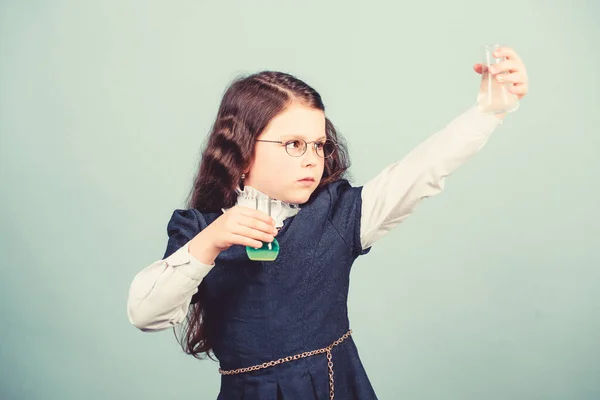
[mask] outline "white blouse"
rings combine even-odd
[[[482,148],[494,130],[502,121],[494,115],[483,113],[473,106],[455,118],[442,129],[431,136],[399,161],[387,167],[363,186],[362,193],[361,227],[360,236],[363,249],[368,248],[411,214],[421,201],[442,191],[445,178],[452,173]],[[133,325],[143,331],[160,331],[177,325],[185,319],[192,297],[198,290],[199,284],[214,266],[205,264],[196,259],[188,250],[189,242],[163,260],[157,260],[137,273],[130,286],[127,307],[128,318]],[[297,213],[299,207],[274,200],[271,214],[276,220],[276,226],[281,226],[284,219]],[[250,188],[238,193],[238,204],[249,205],[249,191],[256,190]],[[260,196],[260,191],[250,193]]]

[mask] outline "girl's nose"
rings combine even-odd
[[[318,157],[314,148],[315,147],[308,145],[306,151],[302,156],[302,165],[305,166],[312,165],[316,165],[318,161]]]

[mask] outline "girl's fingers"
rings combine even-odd
[[[263,243],[260,241],[251,239],[244,236],[240,235],[233,234],[231,240],[232,243],[244,246],[250,246],[248,247],[258,248],[262,247]]]
[[[517,84],[520,83],[524,83],[524,79],[521,73],[511,73],[507,74],[499,74],[495,76],[495,78],[498,82],[505,83],[513,83]]]
[[[232,234],[246,237],[247,238],[270,243],[274,240],[274,235],[242,225],[236,225],[231,231]]]
[[[526,85],[524,84],[517,84],[519,85],[514,85],[510,87],[509,86],[509,91],[512,93],[519,95],[526,95],[528,90]]]
[[[496,64],[490,66],[489,71],[494,75],[504,72],[516,72],[520,70],[520,63],[514,60],[506,60]]]
[[[500,83],[507,83],[509,92],[516,94],[519,99],[528,94],[528,80],[527,71],[519,55],[511,47],[502,47],[494,51],[493,56],[497,58],[505,58],[505,60],[490,66],[489,71],[495,80]],[[472,66],[477,73],[483,74],[486,67],[479,63]]]
[[[518,54],[517,54],[515,50],[509,47],[499,47],[501,48],[495,50],[494,55],[494,56],[498,58],[501,57],[505,57],[509,59],[509,60],[513,60],[517,62],[518,63],[522,63],[522,61]]]
[[[274,225],[274,219],[267,214],[261,211],[254,209],[246,207],[242,207],[240,206],[241,215],[245,215],[244,216],[253,218],[262,221],[267,224]]]
[[[267,233],[276,233],[277,231],[274,225],[252,217],[242,215],[239,220],[239,224],[253,229]]]

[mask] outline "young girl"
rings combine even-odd
[[[183,349],[196,357],[212,352],[220,362],[221,387],[218,399],[355,399],[376,399],[351,335],[347,309],[350,269],[356,258],[369,252],[374,243],[413,212],[418,202],[443,190],[444,179],[477,152],[484,144],[505,115],[487,115],[472,106],[402,159],[387,168],[362,187],[354,187],[344,178],[350,161],[343,140],[326,114],[320,95],[303,81],[284,73],[265,71],[234,81],[224,95],[194,183],[188,208],[174,210],[167,228],[169,239],[164,257],[137,273],[130,288],[127,310],[130,322],[143,331],[159,331],[185,322]],[[501,56],[508,57],[494,73],[509,71],[502,75],[520,99],[527,93],[527,77],[523,64],[511,48],[503,48]],[[277,239],[281,249],[275,261],[252,261],[247,254],[246,246],[258,248]],[[475,65],[476,72],[481,73],[481,65]]]

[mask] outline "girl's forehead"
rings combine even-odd
[[[273,118],[268,125],[261,136],[272,138],[276,140],[284,138],[301,138],[307,140],[317,140],[325,137],[325,116],[323,111],[300,105],[292,105]]]

